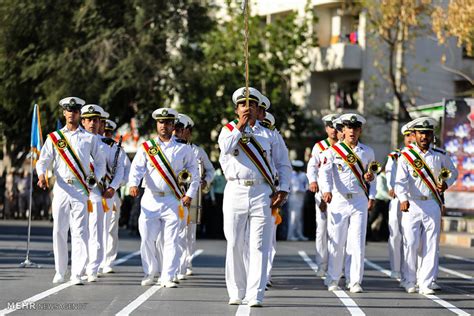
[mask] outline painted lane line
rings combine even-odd
[[[160,286],[162,285],[155,285],[142,294],[115,315],[120,316],[128,315],[136,309],[146,301],[154,294],[163,287]]]
[[[440,270],[449,274],[451,274],[467,280],[473,282],[474,282],[474,278],[470,276],[453,270],[439,266],[439,270]]]
[[[251,308],[247,305],[239,305],[239,306],[235,315],[238,316],[246,316],[250,315],[250,312]]]
[[[203,253],[203,249],[197,249],[192,256],[192,259],[191,260],[195,259],[196,257]]]
[[[458,315],[471,315],[460,309],[448,302],[434,295],[422,295],[430,299],[434,302],[438,304],[452,312]],[[364,262],[369,266],[390,277],[390,275],[389,271],[374,263],[367,259],[364,259]]]
[[[16,306],[28,306],[29,303],[33,303],[49,296],[67,288],[74,284],[70,283],[72,282],[67,282],[60,285],[54,287],[38,294],[31,297],[20,302]],[[136,255],[137,253],[139,254],[141,252],[137,251],[139,252],[132,253],[128,255],[117,260],[115,261],[119,263],[120,264],[128,260],[132,257]],[[0,310],[0,315],[6,315],[10,313],[19,309],[21,308],[5,308],[7,309]]]
[[[333,292],[339,299],[344,305],[350,313],[352,315],[362,316],[366,314],[358,307],[358,306],[353,299],[348,296],[343,290],[336,290],[338,291],[333,291]],[[306,253],[305,251],[300,250],[298,253],[314,272],[317,272],[318,270],[317,264],[313,262]]]
[[[135,310],[141,305],[145,302],[160,289],[162,288],[159,284],[153,286],[135,299],[116,314],[117,315],[119,316],[128,315]],[[198,256],[203,253],[203,249],[199,249],[194,252],[192,257],[194,258]],[[128,258],[127,260],[131,258],[133,254],[138,254],[141,252],[139,251],[136,252],[131,254],[125,257],[129,257]]]
[[[347,293],[341,290],[337,290],[332,293],[336,294],[341,301],[346,307],[351,314],[352,315],[356,315],[360,316],[365,315],[365,314],[358,306],[353,299],[348,296]]]
[[[73,285],[71,281],[69,281],[45,291],[33,296],[18,303],[16,303],[14,308],[8,308],[1,310],[0,311],[0,315],[6,315],[15,311],[22,308],[19,306],[25,306],[26,308],[31,305],[30,304],[38,301],[42,299],[60,291]]]
[[[459,261],[464,261],[472,263],[474,263],[474,260],[470,259],[455,255],[447,254],[445,255],[444,256],[444,257],[452,259],[461,260]]]
[[[376,270],[377,270],[382,273],[389,277],[391,276],[391,272],[389,270],[385,269],[379,265],[368,260],[369,259],[364,258],[364,263],[368,266]]]
[[[140,255],[140,251],[136,251],[136,252],[131,253],[121,258],[114,261],[113,266],[116,266],[122,264],[132,258],[138,255]]]
[[[445,301],[441,299],[435,295],[423,295],[426,297],[430,299],[440,305],[444,307],[457,315],[467,316],[472,315],[468,313]]]

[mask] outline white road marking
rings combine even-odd
[[[472,282],[474,282],[474,278],[469,275],[464,274],[450,269],[439,266],[439,270],[450,274],[454,275]]]
[[[434,295],[423,295],[426,297],[430,299],[436,303],[444,307],[450,311],[458,315],[471,315],[460,309],[448,302],[443,300],[440,298]],[[367,259],[364,259],[365,264],[390,277],[390,273],[389,271],[374,263]],[[441,267],[439,267],[440,269],[441,271]]]
[[[67,288],[74,284],[70,283],[72,282],[67,282],[60,285],[59,285],[33,296],[18,303],[17,307],[21,306],[22,305],[26,307],[27,307],[29,303],[33,303],[38,301],[49,296]],[[120,264],[128,260],[132,257],[136,255],[137,253],[139,254],[141,252],[137,251],[139,252],[132,253],[117,260],[115,264],[115,265]],[[7,309],[0,310],[0,315],[5,315],[22,308],[5,308]]]
[[[471,315],[470,314],[445,301],[441,299],[435,295],[423,295],[426,297],[430,299],[449,310],[450,311],[458,315],[467,316]]]
[[[351,315],[355,315],[360,316],[365,315],[365,314],[358,306],[353,299],[348,296],[343,290],[339,290],[337,291],[333,291],[333,292],[339,299],[344,305],[347,308]],[[310,267],[314,272],[317,272],[318,270],[317,264],[313,262],[306,253],[305,251],[300,250],[298,253],[302,258]]]
[[[21,306],[25,306],[26,308],[31,305],[30,304],[38,301],[48,296],[58,292],[73,285],[70,280],[69,282],[67,282],[45,291],[31,297],[20,302],[13,308],[9,308],[7,307],[6,309],[0,310],[0,315],[6,315],[15,311],[22,308],[15,308]]]
[[[163,288],[159,285],[154,285],[149,289],[141,295],[116,314],[118,316],[128,315],[136,309],[147,300],[160,289]]]
[[[474,263],[474,260],[470,259],[455,255],[447,254],[445,255],[444,256],[444,257],[452,259],[461,260],[459,261],[464,261],[472,263]]]
[[[130,315],[130,313],[137,309],[137,308],[145,302],[154,294],[160,289],[163,288],[159,285],[154,285],[149,289],[139,296],[129,304],[126,306],[115,315],[119,316]],[[203,253],[203,249],[199,249],[195,251],[193,255],[193,259]],[[129,258],[133,257],[131,253]],[[138,253],[140,253],[139,250]]]
[[[122,264],[132,258],[140,254],[140,251],[136,251],[136,252],[131,253],[114,261],[113,266],[116,266]]]
[[[239,305],[239,306],[235,315],[238,316],[246,316],[250,315],[250,312],[251,308],[247,305]]]

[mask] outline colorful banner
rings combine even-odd
[[[459,173],[457,180],[450,188],[449,191],[465,191],[474,192],[474,99],[464,99],[460,100],[445,100],[445,108],[443,130],[443,146],[452,160]]]
[[[41,126],[39,106],[36,103],[34,106],[33,113],[31,129],[31,151],[33,162],[33,166],[35,166],[37,160],[38,160],[42,146],[43,146],[43,140]]]

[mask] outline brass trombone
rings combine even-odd
[[[438,182],[441,183],[448,179],[452,176],[452,172],[448,169],[444,167],[442,167],[440,173],[438,177]]]

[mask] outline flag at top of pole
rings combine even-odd
[[[33,165],[35,165],[37,160],[38,160],[41,149],[43,144],[43,140],[41,128],[40,115],[39,107],[36,103],[34,106],[32,121],[31,130],[31,153],[32,157]]]

